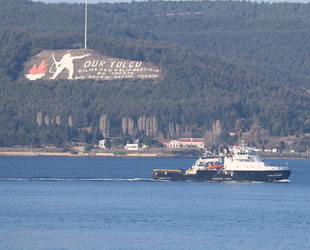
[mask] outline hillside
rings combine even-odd
[[[290,3],[262,3],[218,1],[185,1],[179,2],[149,1],[147,2],[136,2],[111,4],[105,3],[89,5],[89,34],[120,40],[146,40],[154,42],[163,41],[191,48],[199,52],[204,52],[224,59],[224,61],[239,65],[271,81],[276,81],[310,88],[310,78],[308,70],[310,65],[310,40],[310,4]],[[6,1],[0,0],[0,27],[5,28],[21,29],[38,33],[79,34],[79,39],[72,42],[71,46],[83,46],[83,4],[55,4],[33,3],[23,0]],[[62,48],[61,43],[54,41],[50,41],[50,46]]]
[[[39,80],[31,82],[24,78],[24,66],[29,58],[45,50],[70,49],[83,47],[83,4],[53,4],[33,3],[22,0],[6,1],[0,0],[0,55],[2,59],[0,63],[0,142],[0,146],[27,145],[63,145],[72,141],[92,143],[103,137],[128,135],[136,138],[147,136],[201,136],[213,128],[216,120],[220,122],[222,137],[230,131],[250,131],[253,125],[261,127],[268,134],[282,136],[310,132],[309,87],[309,73],[305,70],[309,64],[307,55],[310,51],[304,41],[310,33],[307,28],[309,24],[308,5],[282,4],[261,4],[226,2],[154,2],[89,5],[89,47],[103,54],[124,59],[151,62],[163,69],[163,77],[161,81],[134,79],[95,82],[91,80],[73,81],[64,80],[50,81]],[[293,33],[299,33],[300,38],[288,39]]]

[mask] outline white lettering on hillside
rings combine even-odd
[[[86,76],[77,76],[76,79],[101,79],[106,80],[131,78],[154,79],[159,78],[160,74],[160,70],[156,68],[148,67],[141,61],[130,61],[118,60],[120,61],[114,60],[109,61],[97,60],[86,60],[82,68],[78,69],[78,73]]]
[[[52,51],[48,51],[38,55],[37,58],[34,57],[29,64],[32,66],[27,69],[28,74],[24,75],[31,80],[41,79],[50,80],[64,79],[73,80],[94,79],[103,80],[124,79],[128,78],[129,79],[159,79],[161,75],[161,70],[155,65],[149,62],[136,61],[116,58],[101,55],[97,53],[93,55],[84,51],[69,50],[64,52]]]
[[[104,68],[102,67],[117,68],[140,68],[143,62],[139,61],[135,62],[133,61],[129,62],[125,61],[111,61],[109,66],[106,61],[95,60],[89,61],[91,60],[87,60],[84,64],[84,68],[98,67]]]

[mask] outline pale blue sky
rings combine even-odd
[[[86,1],[84,0],[33,0],[31,1],[38,2],[55,3],[67,2],[68,3],[83,3]],[[260,1],[269,2],[292,2],[309,3],[310,1],[310,0],[258,0],[255,2],[262,2]],[[88,0],[88,3],[92,3],[107,2],[111,3],[114,2],[130,2],[133,0]],[[144,1],[142,0],[135,0],[136,2],[140,1]],[[254,2],[256,1],[254,0],[250,0]]]

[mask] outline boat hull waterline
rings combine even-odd
[[[250,182],[273,182],[283,180],[287,180],[291,174],[291,170],[266,171],[228,171],[206,170],[198,170],[196,174],[192,175],[185,174],[182,170],[167,171],[154,169],[152,176],[154,180],[159,180],[182,181],[209,181],[213,182],[222,181],[227,181]]]

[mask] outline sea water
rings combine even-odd
[[[0,157],[0,249],[214,249],[310,249],[310,160],[269,160],[275,165],[289,165],[292,171],[289,183],[225,183],[152,181],[151,176],[153,168],[184,169],[190,168],[195,159],[177,158],[136,158],[54,157]]]

